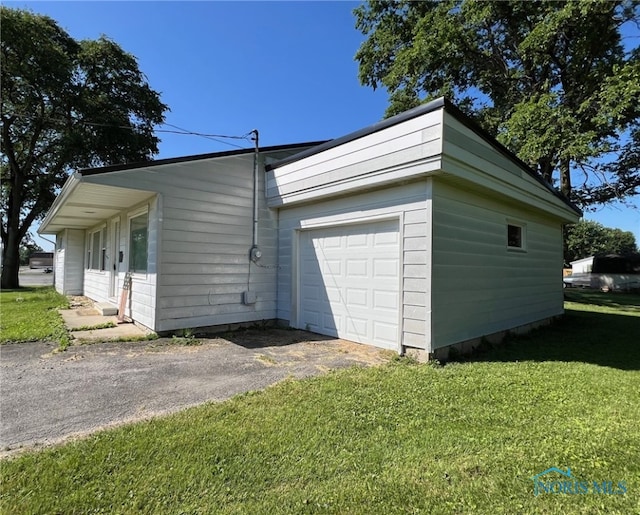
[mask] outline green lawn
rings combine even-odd
[[[169,417],[102,432],[87,439],[2,461],[1,509],[3,513],[503,513],[640,513],[640,318],[638,297],[570,292],[566,319],[553,327],[540,330],[466,362],[437,367],[401,360],[378,368],[346,370],[303,381],[287,381],[261,392],[240,396],[226,402],[194,408]],[[614,492],[622,481],[625,494],[534,494],[532,476],[554,466],[571,470],[576,482],[612,482]]]
[[[52,287],[25,287],[18,290],[8,290],[0,292],[0,343],[43,340],[59,341],[67,337],[67,333],[57,309],[68,307],[68,301],[66,297],[57,293]]]

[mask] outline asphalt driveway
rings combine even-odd
[[[288,377],[300,378],[355,365],[367,366],[385,362],[389,357],[374,348],[303,332],[280,329],[240,331],[224,338],[201,340],[201,345],[181,345],[171,338],[145,342],[103,343],[71,347],[65,352],[55,353],[56,344],[41,342],[2,345],[0,349],[1,394],[0,415],[0,455],[10,454],[22,448],[45,445],[88,434],[99,429],[164,414],[209,401],[219,401],[240,393],[264,388]]]

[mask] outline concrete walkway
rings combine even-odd
[[[119,323],[116,316],[102,316],[97,309],[85,302],[84,305],[79,305],[74,308],[65,310],[59,310],[67,329],[71,334],[73,338],[79,342],[100,342],[116,340],[121,340],[140,339],[151,333],[131,323]]]

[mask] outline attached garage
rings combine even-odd
[[[267,165],[267,205],[278,212],[278,277],[277,318],[291,326],[397,351],[446,358],[452,345],[465,352],[479,343],[483,337],[500,337],[506,331],[526,331],[563,313],[562,279],[562,226],[577,221],[581,212],[530,169],[446,100],[439,99],[354,133]]]
[[[301,231],[299,235],[299,300],[300,304],[298,326],[315,332],[390,349],[397,349],[399,337],[400,245],[398,219],[362,224],[353,224]]]

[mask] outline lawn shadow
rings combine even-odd
[[[550,326],[537,329],[525,335],[507,337],[503,343],[493,346],[489,344],[483,345],[472,354],[455,361],[501,361],[505,362],[524,361],[553,361],[580,362],[627,370],[640,370],[640,317],[631,315],[602,313],[569,309],[565,309],[565,316]]]
[[[586,289],[566,289],[564,293],[564,297],[566,301],[602,306],[607,307],[640,313],[640,294],[636,293],[622,292],[601,292],[600,290]]]
[[[267,326],[263,328],[256,328],[240,329],[220,334],[221,337],[228,341],[248,349],[252,349],[277,346],[280,347],[310,341],[324,341],[335,340],[334,337],[318,334],[296,329]]]
[[[3,289],[2,292],[5,293],[21,293],[42,292],[43,290],[52,289],[52,286],[40,285],[38,286],[20,286],[16,289]]]

